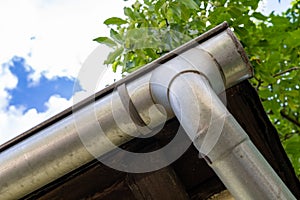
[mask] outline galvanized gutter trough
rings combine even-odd
[[[177,118],[195,146],[232,194],[237,199],[295,199],[295,198],[249,139],[247,135],[234,118],[228,111],[218,95],[228,88],[252,76],[252,70],[248,59],[241,45],[228,27],[226,22],[173,51],[118,82],[101,91],[94,96],[87,99],[47,121],[0,147],[0,199],[18,199],[34,191],[94,159],[105,154],[135,137],[146,135],[161,125],[166,119]]]

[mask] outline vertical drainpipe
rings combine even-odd
[[[288,200],[295,199],[289,190],[256,148],[250,140],[245,132],[226,108],[211,88],[209,83],[206,78],[196,73],[188,72],[180,75],[175,78],[170,85],[170,91],[173,91],[169,95],[170,105],[186,131],[192,140],[194,145],[219,177],[231,193],[236,199],[263,200],[284,199]],[[200,121],[192,120],[194,119],[200,119]],[[176,94],[180,94],[179,98]]]
[[[251,74],[247,59],[241,51],[242,49],[230,30],[228,30],[194,49],[181,55],[175,60],[170,61],[166,67],[156,69],[153,73],[151,91],[156,102],[163,105],[170,113],[173,112],[199,152],[200,156],[204,158],[212,169],[213,169],[230,192],[236,199],[263,200],[269,200],[280,199],[291,200],[296,198],[293,195],[267,162],[251,141],[243,129],[229,112],[224,104],[216,94],[220,93],[222,89],[229,87],[240,81],[240,78]],[[169,74],[166,76],[161,76],[161,74]],[[198,54],[193,57],[193,53]]]

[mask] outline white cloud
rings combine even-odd
[[[7,111],[0,111],[0,131],[1,129],[0,136],[0,144],[11,139],[16,136],[25,131],[42,122],[46,119],[63,110],[70,106],[72,104],[72,100],[67,100],[58,96],[51,96],[48,101],[45,103],[48,108],[47,112],[38,113],[36,109],[31,109],[24,113],[22,108],[17,108],[13,106],[10,106]]]
[[[113,16],[123,16],[123,8],[125,4],[123,0],[65,0],[24,0],[20,1],[14,0],[2,0],[0,3],[0,63],[6,62],[14,55],[23,56],[33,68],[37,71],[36,78],[38,78],[40,72],[45,71],[48,78],[55,76],[71,76],[76,77],[81,64],[89,54],[98,44],[91,40],[101,35],[107,35],[108,29],[102,22],[107,18]],[[31,51],[31,57],[27,56]],[[31,40],[32,36],[36,38]]]
[[[0,69],[0,78],[1,82],[0,87],[0,110],[4,110],[7,107],[10,96],[6,90],[9,89],[15,88],[18,82],[18,79],[10,72],[8,64],[3,64]]]

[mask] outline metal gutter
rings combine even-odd
[[[118,86],[130,81],[151,71],[160,65],[175,57],[185,51],[203,42],[225,30],[228,28],[228,24],[225,22],[215,27],[208,32],[204,33],[196,38],[181,46],[164,55],[152,62],[146,65],[142,68],[130,74],[124,78],[112,84],[100,91],[67,109],[61,112],[29,130],[23,133],[9,141],[1,145],[0,146],[0,153],[10,147],[33,135],[43,129],[50,126],[60,120],[72,114],[73,110],[82,108],[92,103],[101,98],[107,94],[111,92]]]
[[[226,22],[219,26],[155,61],[133,74],[80,103],[27,132],[16,139],[1,146],[0,157],[0,195],[2,199],[18,199],[30,193],[94,159],[103,155],[137,136],[146,136],[167,120],[176,116],[196,147],[235,197],[245,199],[272,199],[276,197],[280,199],[295,199],[290,192],[256,149],[247,136],[227,110],[217,95],[221,93],[226,89],[252,76],[252,69],[241,45],[227,26]],[[245,181],[240,176],[246,177]]]

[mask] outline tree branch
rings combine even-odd
[[[300,70],[300,67],[294,67],[290,68],[284,71],[274,74],[273,77],[281,76],[282,75],[295,70]]]
[[[255,91],[258,91],[260,87],[263,82],[260,78],[259,80],[255,75],[254,78],[258,83],[255,89],[257,90]]]
[[[280,112],[281,116],[291,122],[299,127],[300,127],[300,122],[295,119],[287,114],[282,110]]]
[[[165,18],[166,26],[169,27],[170,26],[167,18]]]

